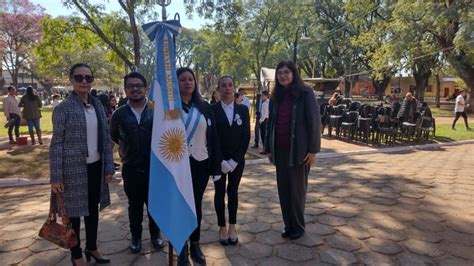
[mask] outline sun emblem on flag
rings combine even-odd
[[[177,162],[183,159],[185,153],[186,143],[186,137],[184,132],[178,128],[170,128],[164,132],[159,141],[159,150],[161,154],[166,160],[171,161]]]

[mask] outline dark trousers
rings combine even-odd
[[[10,141],[14,141],[13,134],[13,128],[14,130],[16,139],[20,138],[19,137],[19,128],[21,120],[21,118],[18,114],[10,113],[9,114],[9,118],[11,122],[10,123],[8,127],[8,133],[9,139]]]
[[[264,121],[260,123],[260,133],[262,141],[263,147],[265,147],[265,142],[266,128],[267,120],[269,119],[265,119]]]
[[[88,185],[88,202],[89,216],[84,217],[85,228],[86,238],[86,249],[92,251],[97,250],[97,238],[98,224],[99,214],[98,205],[100,201],[100,197],[102,173],[101,172],[102,168],[102,164],[100,160],[98,161],[87,165]],[[78,259],[82,257],[82,251],[80,241],[80,217],[71,217],[70,221],[77,237],[78,238],[77,245],[70,249],[71,253],[73,259]]]
[[[244,168],[245,164],[245,161],[239,164],[234,171],[227,174],[223,174],[219,180],[214,183],[215,187],[214,204],[215,209],[217,214],[218,221],[218,225],[221,227],[226,225],[225,212],[225,195],[227,190],[229,219],[229,224],[236,224],[237,217],[238,201],[238,189]],[[226,188],[227,178],[228,180],[227,189]]]
[[[255,122],[254,133],[254,146],[257,147],[259,146],[260,135],[259,133],[261,129],[260,122],[259,124],[260,116],[258,113],[256,116]],[[262,139],[263,141],[263,138]]]
[[[124,190],[128,200],[128,210],[130,231],[133,239],[142,239],[143,208],[145,203],[148,207],[149,174],[149,168],[147,167],[138,168],[124,165],[122,168],[122,173],[124,184]],[[149,230],[151,238],[157,238],[160,234],[160,230],[147,210],[149,225]]]
[[[467,115],[465,111],[463,112],[456,112],[455,118],[452,125],[452,128],[454,128],[456,123],[460,116],[462,116],[463,117],[466,128],[470,128],[469,127],[467,119]]]
[[[191,170],[193,185],[193,189],[195,205],[197,217],[197,227],[190,236],[190,242],[200,242],[200,234],[202,215],[202,204],[203,196],[209,180],[208,165],[208,159],[201,161],[196,161],[194,158],[190,157],[190,162]]]
[[[310,167],[305,165],[289,166],[289,152],[287,151],[275,150],[275,162],[276,168],[277,184],[281,209],[284,223],[286,228],[290,228],[294,232],[304,232],[305,228],[305,223],[304,216],[306,192],[307,192],[308,176]]]

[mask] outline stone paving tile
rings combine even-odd
[[[336,233],[325,237],[325,241],[329,246],[333,248],[351,252],[357,250],[361,248],[361,242],[356,239],[343,235],[343,234]]]
[[[441,248],[440,244],[431,243],[418,240],[414,239],[410,239],[403,242],[403,243],[407,249],[413,253],[426,256],[432,257],[436,257],[440,256],[444,254],[444,252]]]
[[[57,249],[55,250],[50,250],[39,253],[37,253],[29,257],[25,260],[20,263],[20,265],[36,265],[40,266],[45,265],[54,265],[60,262],[63,258],[67,257],[71,258],[69,256],[69,252],[68,252],[64,250]]]
[[[323,237],[320,236],[315,234],[310,234],[306,233],[304,236],[296,240],[292,240],[292,242],[300,245],[308,247],[312,247],[324,244],[324,240]]]
[[[369,252],[359,252],[354,255],[364,264],[369,265],[396,265],[396,263],[392,260],[390,256],[385,255],[375,252],[367,251]]]
[[[257,259],[267,257],[271,255],[272,253],[272,247],[269,245],[267,245],[255,242],[250,243],[242,245],[240,248],[239,253],[240,255],[250,259]]]
[[[267,244],[271,245],[284,243],[288,241],[287,240],[281,237],[280,233],[271,230],[265,232],[257,234],[256,237],[256,241],[260,243]]]
[[[0,251],[2,252],[6,252],[18,250],[27,248],[31,246],[35,240],[34,238],[24,238],[22,239],[14,240],[6,242],[1,243],[0,246]]]
[[[309,260],[313,258],[313,254],[311,248],[305,247],[300,246],[300,245],[291,244],[289,245],[280,246],[276,247],[277,253],[278,256],[289,261],[297,262],[301,262]]]
[[[399,254],[395,256],[396,262],[397,260],[400,265],[435,265],[435,264],[434,260],[428,257],[423,256],[411,253],[407,251]]]
[[[268,257],[270,258],[266,258],[259,261],[258,265],[261,266],[286,266],[295,265],[295,263],[292,263],[287,260],[277,257]],[[240,264],[235,264],[238,265]]]
[[[440,237],[452,243],[456,243],[461,244],[467,246],[474,246],[474,235],[468,235],[461,233],[455,231],[450,229],[446,230],[438,233]]]
[[[310,173],[306,209],[306,234],[298,240],[281,239],[282,220],[275,180],[274,167],[268,164],[251,165],[246,168],[239,191],[239,208],[237,229],[239,236],[239,245],[223,247],[218,241],[218,226],[213,204],[214,187],[211,182],[204,196],[201,244],[209,265],[328,265],[332,264],[405,265],[474,265],[474,202],[472,198],[474,165],[464,156],[474,149],[474,143],[433,150],[416,150],[404,153],[353,155],[337,159],[320,159]],[[44,222],[48,211],[49,188],[46,184],[28,187],[0,188],[0,264],[39,265],[49,264],[70,265],[70,253],[37,237],[38,230]],[[168,260],[167,247],[162,251],[155,251],[149,243],[148,226],[144,218],[143,249],[138,255],[127,251],[130,237],[128,225],[127,202],[120,179],[115,179],[110,186],[111,190],[112,205],[101,213],[99,229],[99,249],[113,260],[111,265],[166,265]],[[386,168],[386,162],[397,162],[394,167]],[[417,162],[417,167],[413,167],[413,162]]]
[[[472,247],[459,244],[452,244],[450,243],[445,246],[445,248],[449,254],[450,253],[452,256],[460,258],[469,260],[474,261],[474,254],[473,249]]]
[[[317,219],[319,223],[328,225],[333,226],[339,226],[346,225],[347,223],[346,219],[344,218],[334,216],[325,214],[318,216]]]
[[[472,261],[465,260],[453,257],[444,257],[442,258],[437,260],[438,265],[441,266],[471,266],[473,265]]]
[[[332,227],[327,225],[326,225],[318,223],[309,223],[308,225],[307,223],[305,228],[307,232],[314,233],[320,235],[327,235],[332,234],[337,231]]]
[[[352,253],[332,248],[325,251],[321,251],[320,254],[321,259],[323,262],[340,265],[347,265],[352,264],[357,262],[356,258]]]
[[[398,244],[397,243],[390,240],[375,238],[371,238],[367,240],[366,241],[370,249],[374,251],[389,255],[394,255],[403,251],[403,248]]]

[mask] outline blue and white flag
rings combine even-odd
[[[170,21],[156,22],[145,24],[143,28],[150,40],[154,41],[156,46],[156,56],[155,79],[152,84],[150,97],[154,102],[154,116],[152,134],[149,191],[149,212],[164,234],[173,245],[179,255],[185,242],[197,226],[197,219],[193,191],[185,126],[180,117],[182,109],[175,67],[175,54],[172,36],[179,34],[180,24],[176,19]]]

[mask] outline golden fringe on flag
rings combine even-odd
[[[174,109],[172,110],[165,111],[167,112],[165,114],[166,120],[176,120],[180,119],[180,113],[178,109]]]

